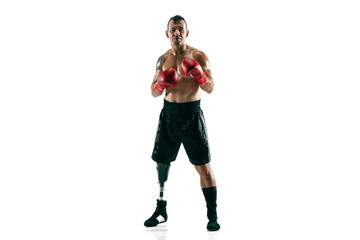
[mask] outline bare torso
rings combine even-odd
[[[197,49],[187,45],[185,51],[175,54],[173,52],[170,48],[166,53],[162,55],[161,62],[158,69],[154,79],[153,84],[155,84],[157,78],[160,72],[165,70],[169,68],[173,68],[177,70],[179,76],[177,85],[174,87],[167,87],[165,94],[165,99],[170,102],[178,102],[176,103],[190,102],[200,100],[200,86],[194,78],[185,76],[182,72],[180,68],[181,61],[185,58],[191,58],[196,60],[199,62],[208,78],[209,82],[203,85],[212,85],[211,71],[208,66],[208,60],[205,54]],[[206,91],[206,86],[202,86],[203,90]]]
[[[166,89],[165,98],[167,101],[174,102],[188,102],[195,101],[200,99],[200,89],[199,85],[196,80],[190,77],[186,77],[182,72],[180,68],[181,61],[186,57],[189,58],[194,58],[193,54],[196,54],[197,50],[189,46],[186,51],[176,56],[173,55],[170,50],[163,55],[164,61],[162,67],[162,71],[171,67],[177,70],[179,76],[177,85],[174,87],[169,87]]]

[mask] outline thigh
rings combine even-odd
[[[187,127],[182,130],[181,134],[181,138],[183,142],[184,147],[191,163],[195,165],[202,165],[210,162],[211,158],[206,125],[203,113],[201,110],[200,112],[194,113],[192,118]]]
[[[158,127],[153,151],[152,156],[153,160],[160,163],[169,163],[175,160],[179,150],[181,143],[181,141],[177,133],[176,127],[174,125],[173,121],[171,121],[171,116],[167,114],[163,109],[160,115]]]

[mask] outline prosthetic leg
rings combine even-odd
[[[151,217],[144,222],[145,227],[152,227],[156,226],[161,223],[166,222],[168,217],[167,216],[166,208],[167,202],[163,199],[164,189],[164,185],[167,180],[170,166],[170,164],[158,163],[157,162],[157,167],[158,177],[160,188],[160,195],[158,200],[157,201],[157,206],[155,211]]]
[[[160,186],[160,193],[159,200],[162,201],[163,199],[164,185],[168,178],[169,168],[170,168],[170,164],[157,163],[158,178]]]

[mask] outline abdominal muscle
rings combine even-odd
[[[184,76],[185,75],[181,74],[178,81],[177,85],[174,87],[169,87],[166,89],[165,100],[172,102],[180,103],[189,102],[200,100],[200,88],[198,83],[193,78]]]

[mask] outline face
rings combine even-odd
[[[172,22],[174,21],[172,20],[169,22],[168,29],[166,32],[166,36],[170,39],[171,43],[177,46],[181,45],[185,43],[185,39],[188,35],[189,31],[186,29],[186,25],[184,21],[182,20],[176,23]]]

